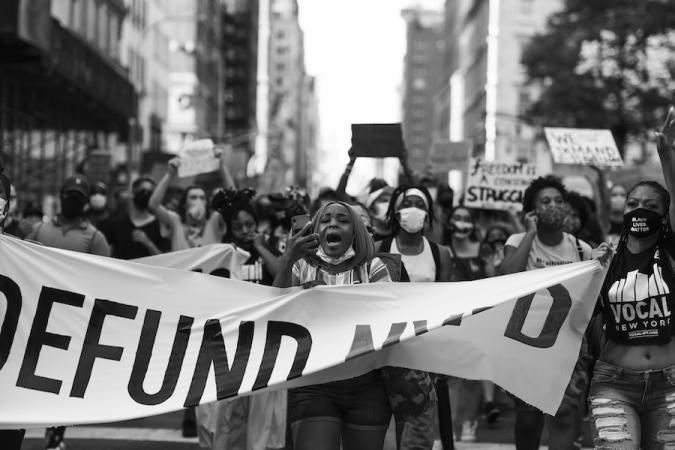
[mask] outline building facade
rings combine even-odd
[[[166,150],[176,154],[186,143],[195,139],[211,138],[217,141],[223,140],[224,132],[223,70],[221,32],[221,3],[217,0],[170,0],[169,16],[163,28],[170,38],[169,45],[168,108],[166,131]]]
[[[427,168],[429,153],[435,132],[434,121],[434,107],[441,84],[445,43],[443,36],[443,12],[412,8],[401,11],[406,24],[406,53],[404,61],[402,108],[402,121],[403,135],[408,153],[409,164],[414,170],[423,171]]]
[[[522,120],[523,113],[537,94],[526,83],[526,76],[520,62],[522,50],[533,34],[544,29],[548,16],[562,7],[561,0],[542,1],[530,0],[446,0],[445,6],[446,50],[445,66],[443,84],[450,99],[444,99],[449,119],[449,135],[452,140],[471,140],[474,145],[474,153],[490,160],[511,161],[536,161],[538,148],[538,130]]]
[[[0,156],[7,172],[15,184],[22,204],[33,203],[41,206],[43,199],[56,195],[64,179],[85,163],[92,152],[101,149],[124,148],[129,136],[129,124],[136,115],[137,96],[121,61],[121,29],[127,17],[127,10],[122,0],[87,2],[71,0],[34,1],[8,0],[0,2],[0,135],[1,141]]]

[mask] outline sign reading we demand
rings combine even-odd
[[[522,207],[522,199],[524,191],[537,175],[537,169],[535,164],[521,163],[511,163],[488,161],[478,158],[470,158],[466,189],[466,194],[464,204],[468,207],[503,210],[520,211]]]
[[[545,127],[545,134],[555,163],[564,164],[577,164],[601,166],[622,166],[623,162],[610,130],[591,129],[555,128]]]

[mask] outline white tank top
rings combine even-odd
[[[436,266],[428,240],[423,236],[423,249],[421,253],[417,255],[402,255],[397,246],[396,239],[393,239],[391,244],[390,253],[395,254],[401,254],[401,257],[403,263],[409,276],[411,282],[431,282],[435,281],[436,271]]]

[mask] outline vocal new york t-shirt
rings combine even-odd
[[[669,278],[664,276],[664,268],[658,250],[653,248],[635,255],[626,249],[626,253],[619,263],[613,279],[606,284],[610,287],[602,293],[602,297],[608,338],[615,342],[634,345],[667,343],[672,335],[671,317],[673,300]]]

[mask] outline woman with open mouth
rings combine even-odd
[[[331,450],[349,450],[362,450],[382,449],[386,432],[391,416],[389,401],[378,369],[354,378],[289,390],[290,418],[293,435],[293,449],[298,450],[322,449]],[[275,287],[327,285],[343,285],[360,283],[389,282],[391,278],[384,263],[375,256],[374,242],[356,211],[344,202],[330,202],[320,208],[310,222],[288,241],[286,250],[280,260],[280,267],[274,282]]]

